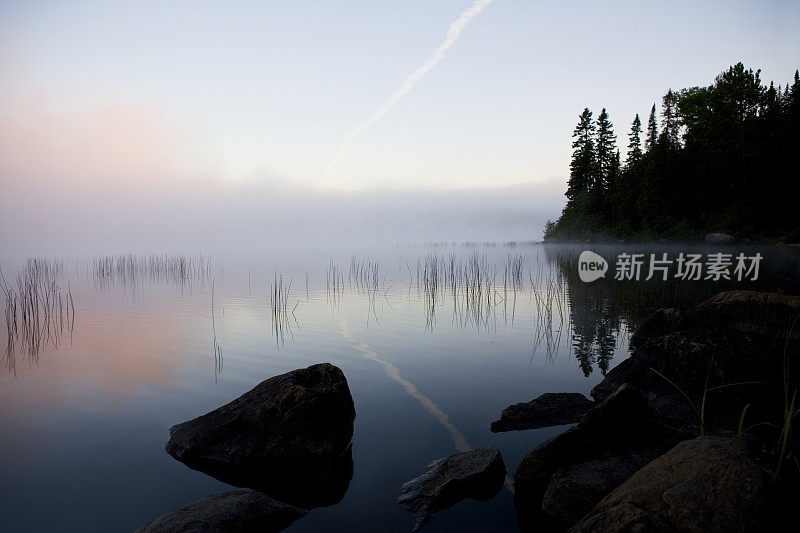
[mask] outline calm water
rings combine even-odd
[[[500,448],[511,476],[523,455],[565,427],[494,434],[488,428],[506,406],[552,391],[589,392],[607,370],[626,357],[627,335],[651,310],[668,305],[689,305],[728,287],[799,292],[800,264],[795,249],[765,249],[758,282],[616,282],[605,278],[588,285],[578,280],[575,265],[581,248],[533,245],[453,245],[210,256],[45,259],[34,263],[8,259],[1,264],[5,282],[20,298],[10,315],[21,317],[26,279],[37,287],[38,305],[25,324],[0,326],[3,366],[0,378],[0,492],[4,531],[129,531],[176,507],[232,487],[182,465],[163,452],[168,426],[197,416],[230,401],[270,376],[326,360],[340,366],[348,379],[357,411],[353,444],[354,474],[344,499],[336,505],[313,510],[289,531],[411,531],[414,517],[395,503],[403,483],[421,473],[430,461],[468,447],[489,446]],[[426,531],[516,531],[511,491],[505,488],[490,502],[465,501],[434,516]],[[592,247],[608,258],[620,249]],[[688,250],[664,247],[671,255]],[[631,245],[629,251],[651,252]]]

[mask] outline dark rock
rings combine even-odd
[[[735,237],[731,235],[723,233],[710,233],[705,236],[705,242],[716,243],[732,243],[736,241]]]
[[[336,503],[344,496],[352,476],[352,459],[350,443],[353,434],[354,406],[345,376],[340,369],[328,363],[322,363],[270,378],[230,403],[195,419],[172,427],[166,447],[167,452],[190,467],[207,473],[229,484],[256,489],[284,501],[307,508]]]
[[[729,328],[762,335],[780,342],[786,340],[787,336],[792,342],[800,341],[800,296],[752,291],[737,290],[719,293],[695,307],[691,312],[694,319],[703,327]]]
[[[148,524],[137,529],[135,533],[230,532],[261,531],[266,532],[276,532],[286,528],[296,520],[306,514],[305,510],[285,504],[258,492],[248,491],[233,491],[210,496],[183,506],[169,513],[164,514]]]
[[[500,419],[491,423],[490,430],[496,432],[530,429],[575,423],[579,421],[595,403],[578,393],[546,393],[528,402],[511,405],[503,410]]]
[[[695,324],[694,320],[687,314],[676,308],[662,308],[646,319],[633,334],[630,339],[630,346],[635,347],[642,344],[645,340],[693,327]]]
[[[628,449],[643,450],[656,454],[667,449],[684,436],[660,423],[646,401],[635,387],[623,385],[594,408],[575,426],[565,432],[550,439],[525,456],[520,463],[515,474],[515,503],[521,526],[525,528],[533,522],[548,519],[542,516],[542,499],[555,473],[560,467],[578,464],[610,456],[614,452]]]
[[[734,439],[711,437],[700,437],[677,444],[673,449],[640,470],[605,498],[584,518],[570,530],[574,532],[619,531],[756,531],[763,528],[767,521],[765,487],[759,467],[746,455],[745,447]]]
[[[402,493],[398,501],[416,515],[415,531],[425,524],[435,512],[445,509],[466,498],[471,498],[483,501],[491,499],[502,487],[507,472],[499,450],[486,447],[460,453],[435,461],[429,465],[427,472],[403,485]]]
[[[588,513],[603,498],[646,464],[657,457],[663,450],[659,448],[650,450],[636,450],[626,449],[606,457],[578,464],[560,467],[553,475],[542,499],[542,510],[553,518],[555,522],[566,528],[575,523]]]
[[[731,426],[738,418],[745,405],[752,402],[755,406],[768,403],[776,387],[767,383],[782,380],[783,351],[770,347],[757,337],[735,330],[695,328],[643,340],[634,348],[630,357],[609,371],[604,380],[592,389],[591,394],[596,401],[601,401],[624,383],[632,384],[641,390],[651,408],[670,423],[684,426],[699,424],[698,414],[683,394],[692,399],[696,406],[700,406],[706,393],[706,423]],[[720,389],[715,387],[736,383],[751,383],[746,386],[728,387]],[[752,382],[764,382],[758,386]]]

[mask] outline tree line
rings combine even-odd
[[[584,109],[574,130],[566,206],[557,222],[547,221],[544,237],[546,241],[608,238],[675,239],[700,237],[710,232],[722,232],[753,239],[800,240],[800,76],[795,72],[793,83],[784,86],[764,85],[760,78],[760,70],[754,71],[739,63],[718,75],[710,86],[667,91],[661,100],[660,117],[654,103],[644,128],[638,113],[633,119],[628,136],[624,164],[609,114],[604,107],[595,120],[592,111]]]

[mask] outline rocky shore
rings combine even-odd
[[[575,426],[537,447],[522,459],[514,475],[515,503],[523,531],[705,531],[712,530],[751,531],[757,528],[780,528],[795,521],[793,501],[800,501],[796,440],[791,437],[792,418],[799,412],[795,397],[796,375],[791,372],[798,359],[800,297],[733,290],[716,296],[690,310],[661,309],[648,319],[631,338],[631,356],[609,371],[604,380],[590,392],[595,403]],[[553,405],[552,412],[539,413],[543,419],[557,419],[563,406]]]
[[[513,474],[514,504],[522,531],[727,531],[778,530],[796,522],[796,503],[800,501],[800,468],[792,425],[800,412],[794,368],[800,355],[800,297],[745,291],[722,292],[690,310],[659,309],[630,337],[631,356],[613,368],[591,392],[591,399],[576,393],[547,393],[530,401],[509,406],[489,428],[495,433],[575,423],[572,427],[538,446],[524,457]],[[234,486],[253,489],[216,494],[162,515],[138,530],[144,532],[223,531],[280,531],[315,507],[333,505],[343,498],[353,474],[351,443],[356,412],[346,379],[340,368],[324,363],[270,378],[227,405],[171,428],[165,450],[179,461]],[[480,447],[435,460],[424,473],[399,487],[399,502],[415,515],[415,530],[425,525],[433,514],[466,498],[487,500],[495,496],[506,481],[506,467],[499,450]]]

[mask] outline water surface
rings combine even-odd
[[[314,510],[289,528],[293,531],[411,531],[414,517],[395,503],[403,483],[421,473],[432,460],[470,447],[491,446],[501,449],[511,476],[523,455],[565,427],[492,434],[488,426],[505,407],[553,391],[588,393],[608,369],[627,357],[628,334],[653,310],[667,305],[689,306],[726,287],[797,292],[800,266],[795,249],[766,249],[758,281],[682,282],[616,282],[610,276],[587,285],[579,280],[574,267],[581,247],[507,243],[272,252],[262,251],[226,256],[182,254],[171,255],[16,259],[2,262],[3,278],[18,298],[35,288],[37,299],[24,325],[19,301],[5,315],[18,317],[0,328],[4,367],[0,379],[0,460],[4,531],[129,531],[174,508],[232,487],[178,463],[163,451],[168,426],[195,417],[232,400],[270,376],[326,360],[344,369],[357,410],[353,443],[354,474],[345,497],[337,505]],[[488,502],[465,501],[433,517],[427,531],[512,531],[518,529],[509,488]],[[619,247],[593,247],[612,261]],[[631,245],[625,248],[649,253],[651,248]],[[660,247],[674,255],[684,249]]]

